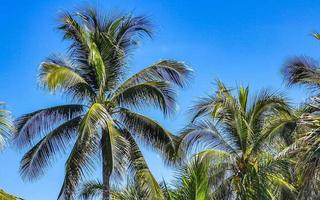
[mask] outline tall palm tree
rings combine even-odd
[[[247,199],[272,199],[280,195],[278,191],[283,189],[291,193],[295,190],[293,186],[288,183],[286,171],[287,166],[291,161],[285,158],[277,157],[272,143],[269,143],[286,123],[286,120],[280,120],[276,116],[283,112],[287,112],[288,108],[286,100],[275,93],[271,93],[267,91],[263,91],[258,95],[251,99],[249,96],[249,88],[240,87],[237,96],[233,95],[231,90],[222,83],[218,81],[216,94],[202,99],[192,109],[193,115],[192,122],[182,131],[181,136],[183,139],[180,147],[187,152],[199,151],[195,154],[203,160],[210,160],[209,185],[212,199]]]
[[[34,179],[45,173],[45,169],[50,166],[58,153],[68,150],[69,144],[73,146],[65,165],[65,176],[62,188],[59,194],[59,198],[72,199],[79,184],[87,173],[93,173],[97,161],[102,163],[103,200],[110,199],[110,176],[119,177],[127,168],[139,184],[139,192],[152,199],[158,199],[162,197],[160,187],[151,173],[137,143],[137,139],[170,159],[170,154],[174,154],[177,138],[152,119],[136,111],[140,109],[150,107],[159,108],[166,116],[172,114],[176,109],[175,86],[184,87],[191,71],[183,63],[172,60],[162,60],[157,62],[126,79],[128,57],[143,35],[151,35],[150,21],[143,16],[133,16],[129,15],[109,17],[90,8],[70,14],[66,12],[62,15],[59,29],[63,34],[64,39],[70,42],[68,54],[64,56],[53,56],[42,63],[40,67],[39,78],[41,85],[50,92],[58,91],[67,96],[71,103],[42,109],[22,116],[16,120],[16,144],[21,147],[33,146],[22,158],[20,171],[23,178],[28,179]]]

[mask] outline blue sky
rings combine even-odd
[[[242,84],[249,84],[252,90],[256,91],[261,88],[270,88],[284,90],[285,86],[281,78],[280,69],[285,60],[289,57],[295,55],[308,55],[318,59],[320,50],[320,43],[312,38],[310,33],[320,29],[320,2],[310,0],[304,1],[291,0],[241,1],[204,0],[192,1],[166,0],[160,1],[140,0],[104,1],[100,0],[88,1],[73,0],[69,1],[60,0],[8,1],[1,1],[0,12],[1,23],[0,30],[0,67],[1,71],[0,82],[0,101],[5,101],[10,109],[16,117],[43,107],[52,106],[65,101],[58,96],[54,96],[38,88],[36,78],[38,67],[42,60],[52,53],[59,52],[63,53],[66,49],[66,44],[62,42],[61,35],[55,30],[57,15],[63,10],[68,10],[87,5],[97,6],[108,12],[114,10],[136,14],[146,14],[152,19],[155,25],[155,37],[151,40],[145,40],[133,56],[130,63],[132,73],[160,59],[171,58],[185,62],[195,70],[195,77],[188,89],[179,92],[180,109],[176,115],[169,119],[163,119],[158,112],[147,112],[170,130],[179,131],[187,121],[186,110],[196,98],[214,92],[214,79],[219,79],[231,86],[236,86]],[[23,182],[18,173],[19,163],[24,151],[10,148],[0,154],[0,187],[12,193],[30,200],[55,199],[62,183],[64,173],[63,168],[65,157],[58,159],[42,178],[34,182]],[[152,170],[158,179],[170,180],[173,176],[172,171],[163,167],[161,160],[158,156],[143,149]],[[295,103],[303,101],[305,97],[303,89],[289,89],[288,96]]]

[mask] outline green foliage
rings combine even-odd
[[[173,60],[161,60],[128,77],[128,58],[144,36],[152,36],[151,22],[144,16],[125,15],[110,17],[90,8],[73,13],[65,12],[61,16],[58,28],[70,45],[66,55],[53,55],[40,64],[39,83],[41,87],[55,94],[58,93],[66,96],[70,104],[54,106],[23,115],[15,120],[15,130],[12,125],[10,113],[4,108],[4,104],[0,102],[0,149],[4,147],[6,141],[14,130],[14,142],[20,148],[28,149],[21,161],[20,172],[23,179],[34,180],[45,174],[47,168],[51,166],[59,155],[67,154],[68,158],[65,164],[65,178],[58,199],[93,199],[98,198],[120,200],[252,200],[260,199],[269,200],[320,199],[320,193],[320,102],[319,95],[315,95],[308,102],[294,109],[280,93],[264,90],[251,97],[249,87],[240,86],[236,91],[229,88],[219,81],[216,82],[217,88],[214,94],[200,99],[191,109],[191,121],[181,132],[180,137],[171,133],[154,120],[142,114],[144,108],[157,108],[166,116],[172,115],[177,109],[175,89],[186,87],[193,71],[183,63]],[[287,61],[282,71],[288,85],[303,85],[317,92],[320,86],[320,66],[314,59],[307,57],[295,57]],[[160,154],[167,164],[178,164],[175,178],[172,183],[159,184],[151,172],[138,144],[144,144]],[[102,161],[102,182],[94,181],[84,182],[89,174],[93,173]],[[128,176],[127,185],[122,187],[109,186],[110,177],[121,181],[124,176]],[[11,200],[17,198],[0,190],[0,199]],[[314,32],[313,37],[319,40],[320,34]],[[79,196],[75,193],[82,184]]]
[[[45,173],[47,167],[51,166],[54,160],[59,153],[65,154],[72,148],[65,165],[65,178],[58,198],[74,199],[78,187],[85,177],[94,171],[97,163],[102,161],[104,172],[104,182],[107,182],[110,178],[109,174],[120,179],[126,170],[137,183],[137,190],[140,196],[151,199],[162,198],[162,190],[151,173],[137,144],[138,141],[150,146],[165,157],[169,163],[173,157],[178,139],[154,120],[136,112],[139,109],[151,107],[159,108],[166,115],[170,115],[175,111],[176,105],[175,89],[186,85],[192,71],[182,63],[174,60],[162,60],[127,78],[128,57],[143,35],[151,36],[151,23],[145,16],[133,16],[129,15],[110,17],[90,8],[73,13],[63,12],[58,28],[63,34],[64,39],[70,42],[69,51],[65,56],[55,55],[46,60],[40,65],[39,78],[40,85],[49,91],[65,95],[72,104],[57,106],[40,110],[24,115],[17,119],[15,123],[17,128],[15,142],[20,148],[31,148],[24,156],[21,162],[20,172],[23,178],[31,180],[39,177]],[[104,183],[105,188],[108,188],[108,184]]]
[[[6,143],[8,139],[10,139],[12,134],[13,128],[13,127],[11,119],[11,113],[4,108],[4,103],[1,103],[0,101],[0,150],[2,150],[5,146]]]
[[[232,91],[222,83],[218,81],[216,94],[212,96],[202,99],[196,104],[192,110],[194,116],[191,123],[182,131],[181,136],[183,139],[180,146],[186,153],[195,151],[195,145],[204,150],[194,155],[204,160],[209,161],[210,177],[213,181],[209,183],[210,192],[210,197],[214,199],[271,199],[280,195],[279,190],[284,189],[294,194],[295,188],[288,182],[288,178],[286,172],[286,168],[291,162],[289,159],[275,156],[273,151],[269,149],[270,147],[269,143],[283,127],[287,121],[278,120],[282,113],[287,113],[289,108],[285,99],[276,93],[267,91],[263,91],[253,98],[249,98],[249,88],[240,87],[237,96],[233,96]]]
[[[1,189],[0,190],[0,199],[3,200],[22,200],[22,199],[15,196],[9,194],[5,192]]]

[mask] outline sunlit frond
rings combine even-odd
[[[79,136],[66,163],[65,169],[66,171],[64,182],[61,190],[59,194],[59,198],[64,198],[69,199],[73,197],[78,186],[80,182],[83,178],[85,174],[92,173],[95,167],[95,162],[97,153],[99,149],[100,140],[99,135],[99,131],[103,128],[107,127],[108,120],[110,117],[108,113],[102,105],[98,103],[94,103],[89,109],[85,115],[82,119],[80,123],[79,130]]]
[[[73,68],[71,64],[57,57],[56,58],[52,58],[47,61],[48,62],[43,62],[40,67],[39,80],[40,78],[40,84],[47,88],[48,88],[49,91],[56,91],[59,87],[63,90],[68,90],[69,88],[74,86],[80,83],[86,83],[85,79]]]
[[[5,109],[4,108],[4,104],[0,102],[0,149],[1,151],[4,147],[8,139],[10,139],[14,130],[13,123],[12,125],[11,113]]]
[[[209,168],[210,168],[209,160],[202,159],[196,156],[186,165],[188,166],[183,167],[178,171],[176,175],[174,187],[175,187],[174,191],[172,194],[173,199],[180,200],[207,200],[211,199],[210,194],[211,186],[210,188],[209,182],[210,172]]]
[[[190,123],[180,134],[182,141],[179,147],[188,152],[195,153],[196,157],[205,159],[210,161],[210,196],[214,199],[271,199],[275,196],[279,196],[281,192],[273,192],[283,190],[294,194],[295,189],[289,182],[287,171],[283,166],[292,166],[292,164],[277,162],[283,158],[275,158],[276,150],[269,150],[268,145],[275,136],[279,135],[288,124],[293,122],[293,118],[290,116],[291,110],[286,99],[277,93],[273,93],[269,91],[263,91],[251,100],[249,93],[249,87],[240,87],[236,94],[221,82],[217,80],[217,89],[214,95],[202,99],[192,108],[193,118]],[[259,157],[261,152],[266,152],[268,156],[261,158]],[[265,170],[268,163],[271,171]],[[202,150],[199,154],[196,152]]]
[[[164,195],[162,191],[160,186],[152,174],[137,144],[134,139],[131,135],[129,131],[127,131],[123,130],[124,137],[129,141],[130,145],[130,169],[133,174],[134,180],[135,181],[138,192],[140,199],[151,199],[160,200],[164,198]]]
[[[73,199],[78,186],[83,179],[86,174],[92,174],[95,168],[97,158],[95,156],[99,145],[99,141],[96,136],[93,135],[85,137],[83,136],[77,140],[67,161],[65,165],[65,176],[63,184],[59,194],[58,199]]]

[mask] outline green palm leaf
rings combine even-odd
[[[0,150],[4,148],[7,139],[11,138],[12,132],[14,129],[11,119],[11,113],[8,111],[4,109],[4,103],[0,103]]]

